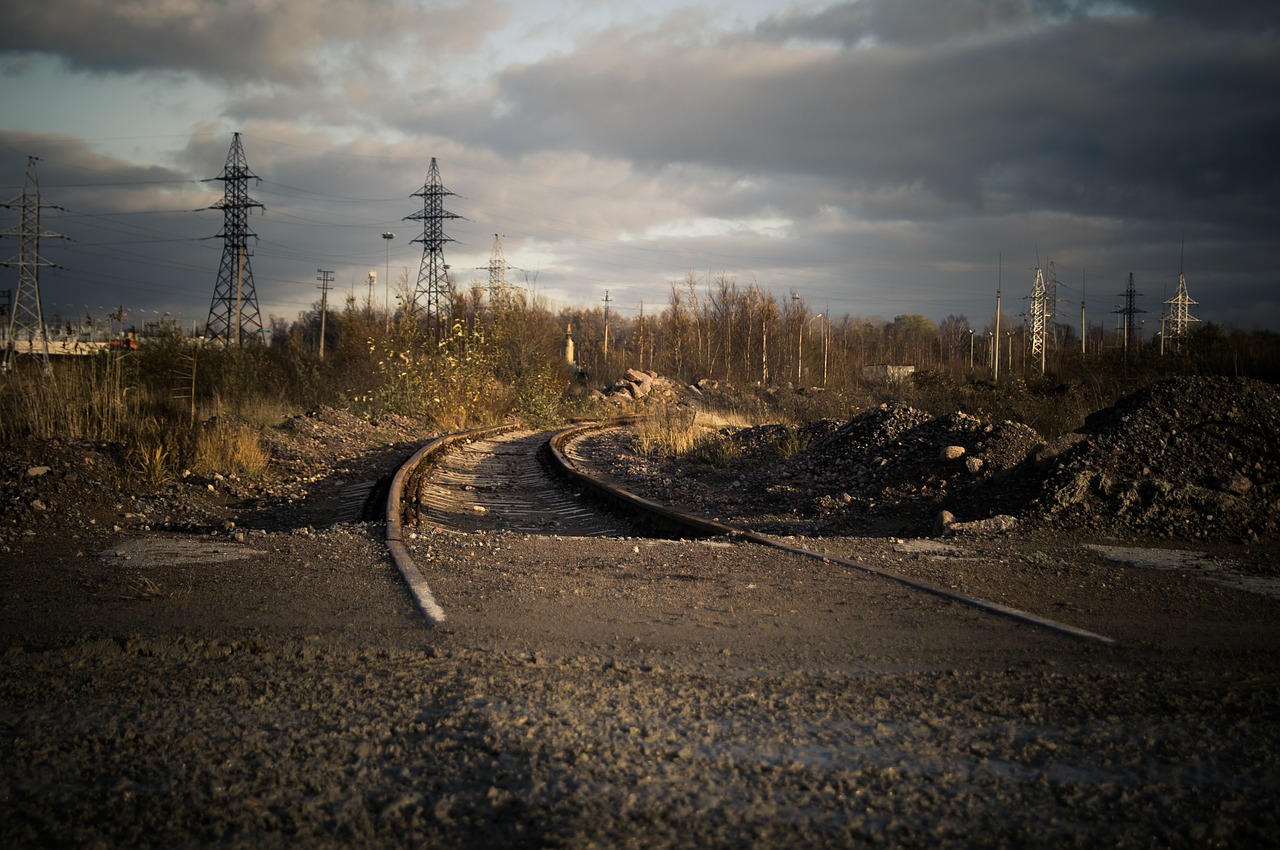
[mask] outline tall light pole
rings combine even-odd
[[[389,307],[389,249],[391,240],[395,237],[393,232],[383,232],[381,235],[386,244],[386,276],[384,279],[384,309],[386,312],[386,329],[389,331],[391,313]]]
[[[811,317],[801,324],[799,333],[798,350],[797,375],[797,386],[802,385],[802,360],[803,338],[804,329],[811,323],[816,320],[823,319],[824,315],[820,313]],[[825,362],[824,369],[823,385],[825,386]]]

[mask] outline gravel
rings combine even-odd
[[[1154,570],[1110,560],[1083,543],[1142,542],[1066,531],[1054,522],[1004,535],[795,537],[795,542],[1079,625],[1117,639],[1113,647],[1064,638],[837,566],[739,543],[432,533],[409,542],[449,619],[443,628],[424,627],[385,552],[379,521],[341,519],[345,493],[391,469],[410,450],[409,427],[385,431],[321,411],[285,431],[292,466],[256,482],[199,481],[125,495],[74,462],[86,447],[36,447],[37,456],[5,459],[4,498],[25,500],[25,512],[9,514],[0,559],[0,845],[101,847],[602,846],[1207,847],[1280,846],[1275,800],[1280,787],[1280,601],[1213,581],[1190,566]],[[880,440],[861,498],[902,486],[894,460],[950,469],[937,444],[957,445],[1013,476],[1021,430],[954,417],[937,424],[888,407],[858,422],[815,425],[808,451],[857,452],[856,428]],[[1275,564],[1274,538],[1216,540],[1203,554],[1215,564]],[[806,461],[800,453],[767,474],[803,491]],[[709,480],[666,469],[661,492],[685,494]],[[1060,453],[1046,468],[1052,474],[1097,455]],[[782,502],[767,506],[773,523],[799,523]],[[1101,418],[1085,440],[1102,447],[1110,431]],[[751,488],[756,470],[735,472]],[[1253,487],[1266,489],[1266,462]]]

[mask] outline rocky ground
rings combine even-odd
[[[1274,385],[1241,379],[1177,378],[1162,380],[1089,417],[1082,429],[1049,442],[1021,422],[986,422],[960,412],[935,417],[900,403],[886,403],[843,422],[823,421],[797,427],[774,425],[726,430],[710,438],[720,449],[702,453],[728,461],[701,463],[644,456],[625,435],[609,434],[612,473],[656,498],[701,505],[703,511],[762,530],[811,535],[892,534],[909,536],[1006,530],[1020,524],[1025,530],[1250,545],[1280,533],[1280,397]]]
[[[0,847],[650,846],[1161,847],[1280,846],[1274,799],[1280,787],[1280,604],[1266,582],[1274,576],[1274,395],[1236,387],[1237,406],[1167,406],[1186,389],[1157,387],[1092,420],[1078,438],[1043,448],[1025,428],[885,407],[843,423],[744,432],[736,469],[674,467],[625,451],[610,473],[662,497],[793,535],[804,546],[1095,631],[1116,644],[1066,638],[853,570],[738,543],[435,533],[411,541],[415,557],[449,615],[445,628],[426,629],[384,551],[382,525],[363,510],[378,482],[427,435],[401,420],[371,425],[327,409],[289,421],[273,439],[274,469],[260,481],[188,477],[156,489],[133,489],[113,474],[112,446],[46,445],[0,460],[0,729]],[[936,524],[943,509],[962,523],[1014,515],[1012,530]],[[1178,521],[1215,499],[1199,530]]]

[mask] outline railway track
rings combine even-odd
[[[388,543],[423,612],[431,622],[442,622],[446,617],[403,544],[405,522],[420,528],[458,532],[507,531],[564,536],[613,537],[665,531],[671,537],[716,537],[763,546],[869,574],[995,615],[1086,641],[1113,644],[1113,639],[1056,620],[937,586],[828,553],[802,548],[766,535],[730,526],[672,507],[654,503],[597,478],[582,468],[590,461],[574,448],[574,440],[599,424],[588,424],[553,433],[503,428],[453,435],[429,444],[405,465],[392,483],[388,501]]]
[[[429,476],[419,487],[416,523],[424,528],[462,532],[497,531],[591,537],[622,536],[635,534],[629,522],[601,510],[595,503],[582,497],[582,492],[555,479],[538,457],[551,432],[515,430],[458,443],[436,460]]]

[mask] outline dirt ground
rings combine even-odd
[[[1065,637],[839,565],[740,543],[434,532],[409,543],[448,618],[443,627],[426,628],[386,553],[380,521],[331,518],[413,448],[408,429],[333,448],[321,418],[309,424],[316,446],[305,484],[193,481],[168,494],[73,499],[94,484],[54,461],[0,550],[0,845],[99,847],[463,846],[584,847],[900,846],[905,847],[1280,847],[1280,605],[1269,581],[1277,552],[1273,541],[1195,547],[1059,533],[932,538],[876,537],[796,538],[799,544],[1100,633],[1114,644]],[[28,488],[27,471],[42,458],[18,458],[8,465]]]

